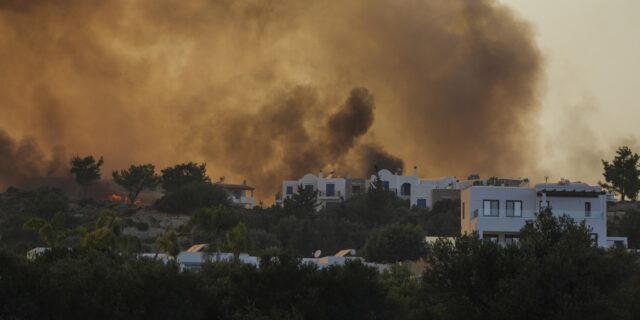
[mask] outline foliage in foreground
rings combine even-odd
[[[182,272],[171,262],[166,265],[150,259],[140,259],[102,246],[95,248],[85,245],[74,250],[56,249],[33,262],[0,251],[0,319],[49,319],[285,319],[634,319],[640,312],[640,275],[637,256],[620,249],[607,250],[594,246],[584,225],[575,223],[567,217],[556,217],[546,211],[523,229],[520,245],[503,246],[471,236],[458,237],[455,241],[439,241],[430,248],[427,256],[428,266],[421,279],[417,279],[398,264],[382,275],[359,263],[319,270],[312,266],[300,264],[298,259],[285,255],[263,258],[261,267],[229,263],[207,264],[200,273]],[[106,221],[96,228],[113,228],[112,220]]]

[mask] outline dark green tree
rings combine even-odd
[[[412,225],[391,224],[380,228],[373,231],[367,240],[362,252],[364,257],[369,261],[384,263],[392,263],[410,260],[416,260],[421,257],[426,253],[426,247],[424,243],[422,230],[418,226]]]
[[[437,202],[427,211],[420,217],[425,231],[428,236],[435,236],[450,237],[459,235],[460,231],[460,201],[456,199],[445,199]]]
[[[68,229],[64,224],[65,214],[61,212],[57,212],[50,220],[39,218],[32,218],[23,225],[23,229],[36,232],[42,240],[48,247],[53,248],[63,247],[67,245],[67,240],[71,237],[79,233],[75,230]]]
[[[168,192],[160,199],[155,204],[156,208],[164,212],[181,213],[190,213],[197,209],[211,207],[220,205],[229,206],[230,202],[228,193],[218,186],[209,182],[202,183],[200,182],[191,182],[172,192]]]
[[[41,187],[34,191],[27,191],[22,193],[23,197],[21,200],[25,213],[32,214],[44,218],[51,218],[55,214],[59,212],[67,213],[69,206],[69,200],[62,189],[46,187]]]
[[[121,186],[127,191],[129,200],[131,204],[134,204],[137,198],[144,189],[153,190],[158,186],[160,179],[155,173],[155,167],[151,164],[144,164],[142,165],[131,165],[129,169],[125,170],[115,171],[112,174],[114,181]]]
[[[193,240],[197,236],[207,242],[216,247],[216,248],[222,244],[223,237],[226,232],[235,226],[240,222],[240,217],[235,208],[223,206],[217,206],[210,208],[202,208],[195,211],[189,222]]]
[[[621,200],[623,201],[627,198],[635,200],[640,189],[640,172],[638,165],[640,158],[638,154],[634,153],[626,146],[620,146],[616,152],[616,155],[611,163],[602,159],[604,170],[603,175],[605,179],[606,183],[599,183],[602,187],[621,196]]]
[[[232,230],[227,233],[226,238],[225,246],[226,250],[233,252],[236,260],[241,252],[247,252],[251,249],[251,245],[248,230],[246,226],[243,222],[239,222]]]
[[[638,271],[637,257],[620,249],[606,251],[596,246],[591,239],[589,228],[583,223],[578,224],[566,216],[557,217],[547,210],[539,214],[536,220],[528,222],[522,230],[519,244],[503,246],[492,241],[481,240],[475,235],[462,237],[453,242],[440,240],[430,247],[428,266],[423,276],[423,290],[426,312],[429,318],[444,319],[579,319],[633,318],[633,308],[623,306],[629,294],[627,280],[637,279]]]
[[[178,164],[172,167],[166,168],[162,170],[161,183],[164,190],[168,193],[175,192],[189,184],[196,183],[203,183],[210,182],[210,178],[206,175],[206,163],[199,164],[190,162],[188,163]]]
[[[628,238],[628,244],[629,248],[640,249],[640,210],[629,210],[624,213],[624,215],[617,220],[611,221],[610,219],[608,222],[608,227],[611,229],[608,231],[608,235],[615,236],[622,236]]]
[[[177,213],[190,213],[196,209],[210,207],[220,205],[230,205],[229,194],[219,186],[210,182],[210,178],[206,176],[206,165],[189,162],[185,164],[180,164],[173,167],[162,170],[162,175],[161,182],[164,189],[165,195],[155,203],[156,208],[162,211]]]
[[[300,185],[297,190],[291,197],[285,198],[283,205],[284,213],[288,216],[304,217],[314,215],[319,205],[317,202],[318,192],[310,188],[305,188]]]
[[[162,235],[157,238],[156,242],[156,246],[159,251],[166,253],[169,257],[175,258],[180,252],[180,248],[178,238],[175,232],[171,230],[166,230]]]
[[[71,166],[70,173],[75,176],[75,181],[83,187],[83,198],[87,197],[86,196],[87,190],[92,183],[100,179],[101,176],[100,169],[104,162],[101,156],[99,160],[95,160],[93,156],[89,155],[90,156],[82,157],[76,156],[71,159],[70,164]]]
[[[118,238],[122,233],[122,222],[120,218],[116,217],[114,213],[108,210],[102,210],[99,217],[95,223],[94,229],[85,233],[82,238],[81,244],[86,247],[102,250],[114,250],[116,247]]]

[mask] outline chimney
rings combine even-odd
[[[219,180],[220,183],[224,183],[225,177],[223,176],[221,176]]]
[[[247,179],[243,180],[243,185],[247,185],[247,180],[245,180]]]
[[[319,176],[318,174],[319,178],[323,178],[324,176],[323,177],[323,172],[321,169],[319,172]]]
[[[419,167],[415,166],[413,168],[413,176],[418,177],[418,168]]]

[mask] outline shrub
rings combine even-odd
[[[143,222],[137,222],[136,225],[137,230],[142,231],[147,231],[149,229],[149,225],[147,223]]]

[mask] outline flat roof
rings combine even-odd
[[[228,189],[251,190],[255,190],[255,188],[244,184],[230,184],[217,182],[213,184],[215,184],[223,188]]]

